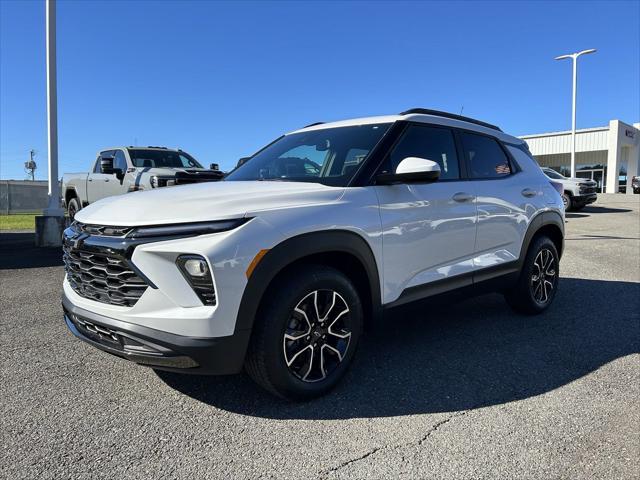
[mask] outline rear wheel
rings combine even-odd
[[[73,197],[69,201],[67,205],[67,211],[68,217],[72,220],[73,220],[76,214],[80,209],[79,204],[77,198]]]
[[[347,277],[335,269],[319,265],[305,265],[282,277],[271,286],[266,295],[267,301],[262,305],[255,322],[245,369],[257,383],[272,393],[290,400],[306,400],[325,394],[337,384],[348,368],[356,349],[362,329],[363,318],[362,309],[356,289]]]
[[[541,313],[550,306],[556,294],[559,277],[559,257],[554,243],[547,236],[538,236],[531,244],[515,287],[506,293],[505,297],[509,305],[515,310],[521,313],[530,314]]]

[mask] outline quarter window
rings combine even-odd
[[[498,178],[511,174],[511,168],[507,157],[503,150],[495,139],[486,136],[462,132],[461,138],[470,172],[470,177],[479,179]]]
[[[391,152],[387,161],[385,170],[393,173],[401,161],[408,157],[417,157],[434,161],[440,165],[441,170],[440,179],[446,180],[460,178],[458,162],[453,134],[451,130],[444,128],[414,125],[410,125]]]

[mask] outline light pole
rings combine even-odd
[[[576,166],[575,162],[576,138],[576,109],[577,87],[577,59],[582,55],[596,52],[596,49],[588,49],[576,53],[563,55],[556,57],[555,60],[571,58],[573,62],[573,81],[572,104],[572,138],[571,161],[571,177],[575,177],[576,172],[575,168]]]
[[[57,114],[56,48],[56,0],[46,0],[46,60],[47,82],[48,148],[48,206],[44,210],[42,216],[36,216],[35,222],[36,232],[35,238],[37,246],[61,246],[61,234],[64,227],[64,212],[60,206],[60,189],[58,175],[58,147]]]

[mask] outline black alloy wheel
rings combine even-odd
[[[274,394],[289,400],[299,401],[312,399],[323,395],[336,386],[350,365],[358,345],[363,325],[363,311],[358,292],[351,280],[342,272],[329,266],[316,264],[304,264],[287,270],[276,278],[265,293],[255,320],[245,363],[246,371],[258,384]]]
[[[557,292],[559,281],[559,255],[555,244],[549,237],[542,235],[533,239],[526,254],[518,279],[513,287],[504,292],[507,303],[517,312],[527,314],[538,314],[547,309],[552,303]]]
[[[534,299],[542,305],[546,304],[552,298],[553,292],[557,284],[557,274],[556,261],[553,252],[547,248],[543,248],[536,255],[531,272],[530,285],[531,293]]]
[[[305,382],[315,382],[323,380],[332,374],[345,357],[351,340],[350,310],[344,298],[337,292],[333,290],[314,290],[303,298],[293,310],[283,337],[283,350],[284,358],[288,368],[296,377]]]

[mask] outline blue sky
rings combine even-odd
[[[578,128],[604,125],[613,117],[632,123],[640,120],[640,1],[614,2],[300,2],[114,1],[58,1],[59,154],[61,172],[88,170],[97,150],[107,146],[136,144],[176,146],[187,150],[204,163],[219,162],[225,169],[282,133],[312,122],[397,112],[416,106],[459,112],[497,124],[512,134],[570,129],[571,61],[555,62],[554,56],[594,47],[599,51],[580,60]],[[22,166],[31,148],[37,149],[38,178],[46,178],[45,2],[0,0],[0,178],[26,178]]]

